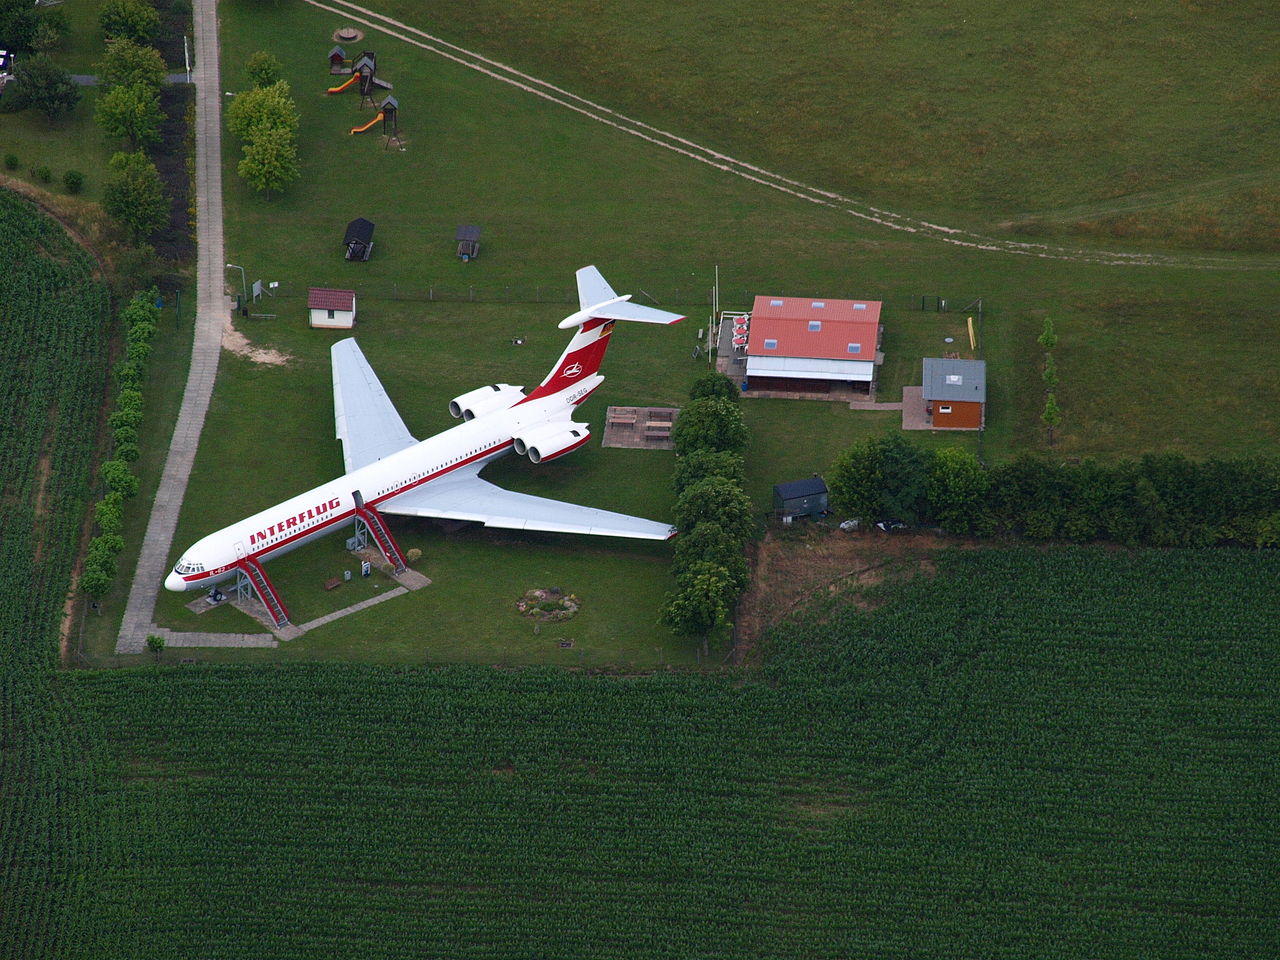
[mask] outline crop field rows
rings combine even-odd
[[[101,403],[108,313],[105,287],[91,278],[92,262],[68,240],[61,228],[14,195],[0,191],[0,331],[5,347],[0,393],[4,422],[0,451],[0,675],[0,903],[0,955],[18,957],[68,955],[68,908],[83,892],[83,868],[97,842],[96,823],[84,812],[92,791],[88,760],[94,751],[67,722],[68,703],[48,689],[46,671],[56,663],[59,622],[87,502],[98,411]]]
[[[814,956],[1181,957],[1270,955],[1278,944],[1267,905],[1275,900],[1274,782],[1277,598],[1252,598],[1253,584],[1280,573],[1277,557],[1243,552],[1128,552],[1082,549],[961,552],[943,557],[936,576],[877,586],[886,605],[867,615],[838,597],[774,632],[764,682],[681,674],[610,678],[562,671],[300,665],[283,668],[195,667],[69,675],[59,685],[105,748],[99,792],[113,851],[81,903],[104,956],[154,956],[158,942],[182,956],[366,956]]]

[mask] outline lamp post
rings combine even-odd
[[[240,270],[242,277],[242,284],[243,302],[248,300],[247,283],[245,272],[243,267],[230,263],[225,264],[225,268],[232,268]]]

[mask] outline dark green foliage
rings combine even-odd
[[[696,448],[681,456],[677,456],[673,473],[673,486],[677,495],[692,484],[708,477],[720,477],[731,481],[741,487],[745,481],[745,468],[742,456],[734,451],[717,451],[706,449]]]
[[[6,345],[0,378],[0,407],[4,412],[3,441],[0,445],[0,490],[4,490],[4,508],[0,512],[0,687],[0,860],[5,866],[0,885],[0,956],[36,960],[109,954],[88,945],[90,922],[79,899],[86,877],[102,861],[104,841],[96,798],[102,745],[74,722],[75,711],[56,676],[59,634],[93,479],[93,456],[106,377],[110,331],[109,292],[94,276],[95,264],[53,221],[15,194],[0,191],[0,333]]]
[[[668,597],[663,609],[663,621],[677,633],[690,636],[704,636],[727,620],[731,607],[739,592],[730,573],[724,567],[707,560],[697,560],[677,574],[677,590]]]
[[[157,9],[145,0],[106,0],[100,11],[99,21],[105,35],[109,38],[130,40],[140,44],[149,44],[157,37],[160,27],[160,17]]]
[[[32,107],[41,111],[51,120],[61,119],[71,112],[80,101],[82,94],[71,78],[69,73],[57,66],[46,56],[40,55],[19,61],[14,72],[16,78],[5,87],[5,98],[12,98],[14,108],[21,109]]]
[[[84,176],[81,172],[74,170],[67,170],[63,176],[63,184],[68,193],[73,194],[78,194],[82,191],[84,182]]]
[[[98,68],[99,77],[102,84],[108,87],[139,85],[157,90],[164,84],[168,71],[160,52],[152,47],[136,43],[128,39],[119,39],[108,46],[104,57]]]
[[[236,168],[241,177],[258,191],[268,194],[280,191],[300,177],[300,168],[296,143],[296,135],[291,131],[278,127],[260,127],[254,129],[249,140],[242,148],[244,156]]]
[[[831,502],[835,509],[865,523],[887,520],[916,524],[930,515],[927,494],[931,465],[931,454],[907,440],[899,433],[893,433],[877,438],[867,438],[855,444],[835,461],[828,481]]]
[[[52,171],[48,166],[42,165],[34,168],[34,177],[40,182],[46,184],[52,182]]]
[[[844,512],[867,519],[905,519],[907,509],[914,503],[918,517],[932,519],[956,533],[1012,533],[1039,540],[1108,541],[1131,545],[1190,547],[1226,543],[1263,544],[1265,522],[1280,506],[1280,461],[1273,458],[1192,461],[1178,454],[1148,455],[1138,460],[1106,464],[1090,459],[1068,464],[1040,454],[1022,454],[987,470],[958,449],[911,454],[905,441],[864,440],[839,457],[829,477],[833,503]],[[927,469],[923,500],[917,480],[921,463]]]
[[[699,563],[705,561],[713,563],[725,571],[735,590],[735,596],[749,586],[749,570],[743,551],[743,541],[730,533],[722,525],[703,521],[676,538],[673,553],[672,570],[677,580]]]
[[[32,49],[40,53],[46,53],[59,47],[70,32],[70,23],[62,9],[45,9],[36,24],[31,42]]]
[[[936,452],[930,462],[926,493],[931,518],[949,532],[961,534],[978,532],[982,530],[983,509],[990,484],[989,475],[972,453],[958,448],[945,448]]]
[[[236,96],[227,110],[228,130],[244,141],[242,149],[244,155],[237,168],[238,174],[257,190],[268,194],[281,190],[299,177],[300,171],[296,141],[300,120],[296,106],[289,94],[287,81],[279,80],[269,85],[255,87]]]
[[[40,18],[39,10],[28,0],[0,0],[0,38],[3,38],[5,49],[24,53],[35,49],[35,39]],[[5,96],[9,96],[11,91],[6,91]]]
[[[740,398],[740,391],[736,383],[724,374],[712,370],[702,375],[694,381],[689,393],[690,399],[717,398],[738,402]]]
[[[126,497],[132,497],[138,492],[139,480],[131,471],[127,463],[119,459],[105,461],[100,468],[101,474],[110,491],[119,493]]]
[[[15,154],[11,152],[5,154],[4,159],[5,168],[12,171],[18,169],[20,165],[20,158]]]
[[[246,64],[246,73],[251,83],[258,88],[269,87],[281,80],[281,64],[273,55],[264,51],[258,51],[250,56]]]
[[[750,501],[740,487],[722,477],[709,477],[687,487],[677,500],[673,508],[675,523],[682,533],[690,531],[700,523],[711,523],[721,526],[728,534],[742,541],[750,538],[755,534],[756,525]]]
[[[677,456],[683,456],[697,449],[741,453],[747,444],[748,431],[740,408],[736,402],[717,397],[707,397],[691,401],[682,408],[672,431],[672,437]]]
[[[163,117],[160,105],[158,88],[142,83],[115,85],[99,97],[95,109],[95,120],[108,137],[127,139],[132,147],[137,148],[152,145],[160,139],[160,127]]]
[[[109,176],[104,189],[103,205],[108,213],[127,227],[136,239],[144,238],[158,230],[168,222],[168,200],[155,165],[140,151],[132,154],[118,153],[112,157]]]

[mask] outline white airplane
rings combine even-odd
[[[456,397],[449,404],[449,413],[465,422],[420,442],[409,432],[354,339],[339,341],[331,349],[337,439],[342,442],[346,474],[205,537],[186,550],[164,582],[167,589],[180,592],[206,588],[235,575],[249,581],[281,627],[289,621],[287,611],[260,564],[352,522],[364,528],[397,571],[405,567],[405,558],[381,519],[380,513],[474,521],[493,527],[662,540],[675,535],[672,526],[613,512],[507,491],[478,477],[485,464],[512,451],[537,463],[556,459],[588,442],[588,426],[571,420],[576,408],[605,380],[598,372],[616,320],[671,324],[684,318],[680,315],[628,302],[631,296],[618,296],[593,265],[576,271],[580,309],[558,324],[561,329],[577,329],[564,352],[541,384],[526,396],[521,387],[504,384],[485,386]]]

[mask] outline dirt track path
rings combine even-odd
[[[170,548],[215,382],[225,326],[230,315],[230,304],[225,294],[220,129],[220,92],[216,0],[196,0],[193,6],[196,61],[193,75],[196,88],[197,270],[196,330],[187,385],[133,578],[116,647],[117,654],[145,652],[147,635],[152,632],[155,601],[168,565]]]
[[[1101,251],[991,238],[891,212],[848,197],[777,174],[631,118],[506,65],[432,35],[410,25],[345,0],[305,0],[309,4],[442,57],[630,135],[744,179],[891,230],[915,234],[958,247],[1037,258],[1117,266],[1157,266],[1223,270],[1280,270],[1280,259],[1243,258]]]

